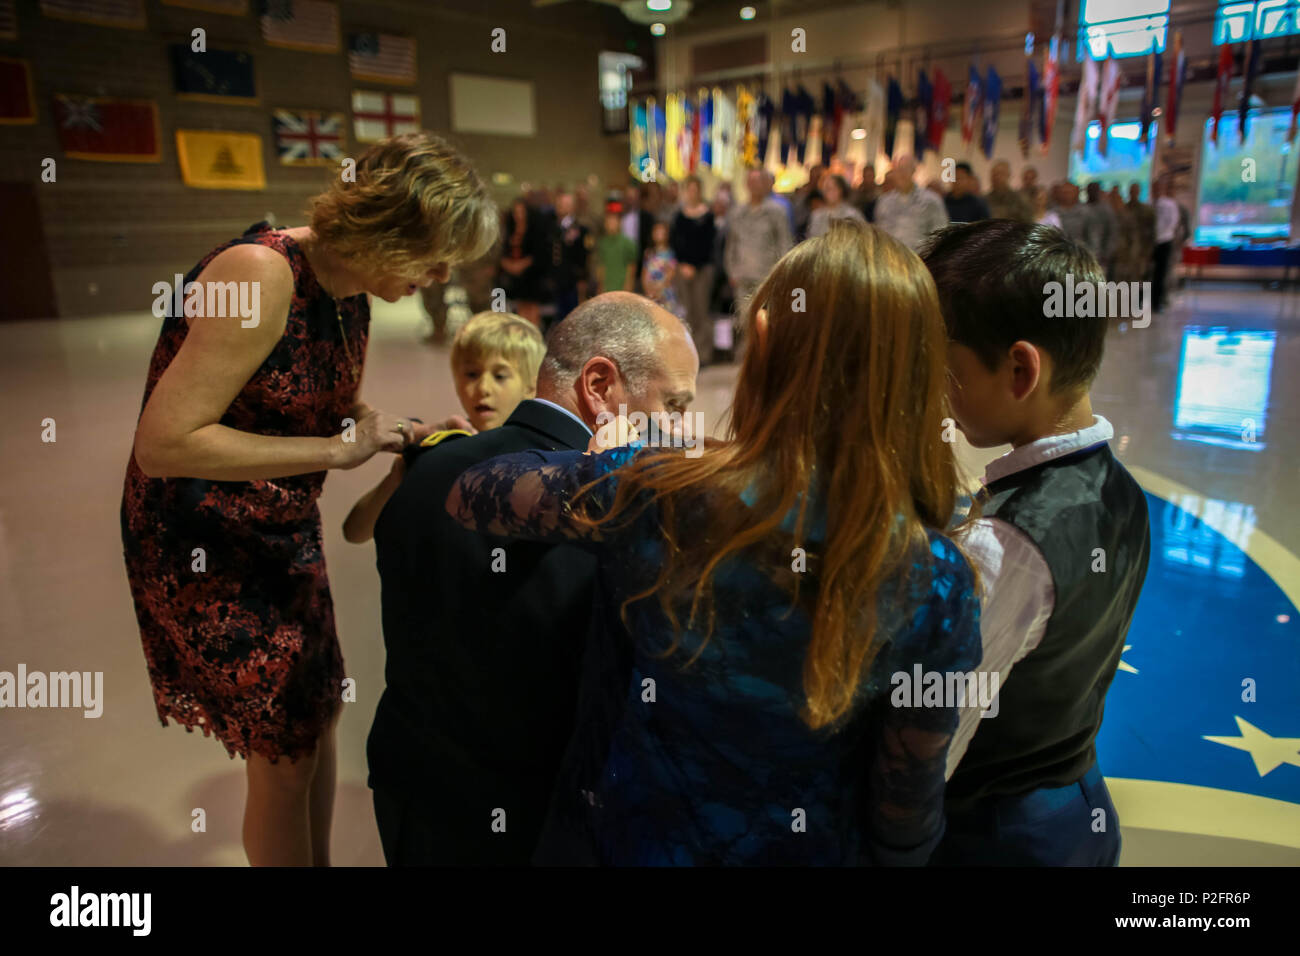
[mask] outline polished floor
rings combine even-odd
[[[1123,824],[1123,865],[1300,864],[1300,319],[1300,294],[1209,285],[1186,290],[1147,329],[1115,329],[1093,403],[1116,427],[1115,449],[1148,491],[1153,534],[1150,572],[1097,746]],[[121,560],[118,515],[122,477],[158,320],[145,312],[82,320],[0,324],[0,384],[9,421],[0,442],[0,670],[103,672],[103,715],[92,720],[73,710],[0,709],[0,864],[241,864],[243,766],[214,741],[157,723]],[[376,460],[361,469],[331,474],[322,500],[327,554],[345,659],[358,690],[339,727],[341,762],[333,851],[336,865],[382,864],[365,777],[364,739],[383,683],[378,587],[371,546],[346,545],[339,529],[349,506],[388,466]],[[364,395],[373,405],[426,418],[457,410],[445,350],[424,346],[418,304],[410,300],[394,306],[376,303]],[[715,428],[727,407],[735,370],[719,366],[701,374],[697,407]],[[992,455],[963,447],[963,460],[975,471]],[[41,440],[53,418],[56,441]],[[196,833],[196,809],[207,825]]]

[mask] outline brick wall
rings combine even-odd
[[[336,110],[350,116],[350,90],[383,88],[350,79],[346,53],[322,54],[279,49],[264,44],[256,15],[231,16],[167,6],[157,0],[146,0],[147,29],[131,30],[69,22],[42,16],[33,0],[19,0],[19,41],[0,41],[0,55],[25,57],[32,65],[38,125],[0,127],[0,181],[36,183],[60,316],[98,314],[150,307],[153,283],[189,269],[206,251],[271,213],[280,225],[302,224],[306,203],[331,173],[325,168],[281,167],[273,151],[270,110],[275,107]],[[621,180],[626,171],[627,137],[602,135],[597,89],[597,53],[602,49],[623,50],[628,37],[638,36],[644,53],[648,40],[613,10],[579,2],[535,11],[523,0],[377,0],[365,2],[340,3],[344,50],[348,29],[371,29],[413,35],[417,42],[417,86],[392,88],[419,94],[424,127],[448,136],[474,159],[483,177],[506,172],[516,180],[574,181],[594,172],[605,181]],[[150,98],[159,104],[162,157],[158,164],[103,163],[64,158],[50,114],[53,93]],[[177,128],[243,131],[261,134],[267,185],[263,191],[199,190],[182,185],[173,134]],[[529,138],[450,133],[449,73],[463,72],[530,80],[534,82],[537,136]],[[181,101],[174,92],[169,45],[188,41],[195,26],[207,30],[207,48],[242,50],[252,53],[259,101],[254,107]],[[48,156],[57,160],[57,182],[40,184],[41,161]],[[507,52],[490,52],[491,29],[507,30]],[[349,154],[360,151],[348,123]]]

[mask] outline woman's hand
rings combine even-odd
[[[476,430],[470,422],[461,416],[453,414],[444,421],[432,424],[411,421],[411,444],[419,444],[430,435],[440,431],[455,430],[462,430],[476,435]]]
[[[687,280],[693,278],[696,273],[695,267],[688,263],[680,263],[679,266],[681,277]]]
[[[598,454],[613,448],[630,444],[640,438],[637,430],[628,420],[625,416],[619,415],[597,428],[589,442],[587,453],[592,454]]]
[[[336,467],[347,470],[360,466],[380,451],[399,452],[405,448],[412,433],[409,421],[359,403],[354,410],[360,416],[355,419],[355,425],[338,435],[334,440],[338,445]]]

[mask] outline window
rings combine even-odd
[[[598,62],[599,93],[602,111],[602,128],[605,133],[627,132],[629,128],[628,91],[633,87],[633,73],[644,68],[644,63],[640,57],[626,53],[604,51],[599,53]]]
[[[1274,238],[1280,241],[1287,239],[1296,178],[1296,149],[1285,141],[1290,122],[1290,108],[1249,110],[1246,142],[1242,144],[1238,129],[1237,110],[1225,110],[1220,123],[1218,147],[1209,141],[1214,119],[1206,119],[1201,154],[1198,206],[1195,240],[1198,245],[1233,246],[1253,240]]]
[[[1164,51],[1169,20],[1170,0],[1083,0],[1080,9],[1080,25],[1078,50],[1081,60],[1085,43],[1093,59],[1100,60],[1109,56],[1126,57]],[[1277,2],[1277,0],[1261,0],[1261,2]]]
[[[1071,180],[1082,188],[1092,181],[1099,181],[1107,192],[1114,185],[1118,185],[1122,196],[1127,202],[1129,185],[1135,181],[1140,185],[1142,197],[1147,197],[1151,171],[1151,150],[1158,132],[1158,124],[1153,122],[1151,129],[1151,144],[1143,146],[1140,141],[1140,123],[1132,121],[1110,124],[1108,140],[1108,156],[1102,157],[1097,149],[1097,140],[1100,134],[1100,123],[1094,122],[1088,126],[1084,152],[1073,151],[1070,156],[1069,175]]]
[[[1219,0],[1219,6],[1215,16],[1214,39],[1215,44],[1244,42],[1253,39],[1300,33],[1300,0]]]

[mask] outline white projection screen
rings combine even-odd
[[[529,81],[466,74],[452,73],[450,78],[451,120],[453,131],[529,137],[536,135],[533,83]]]

